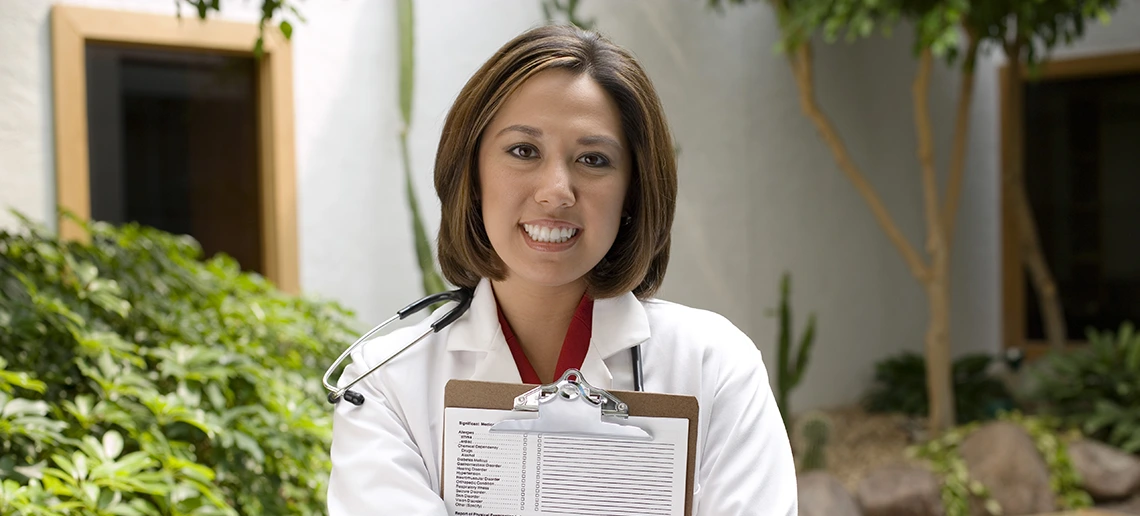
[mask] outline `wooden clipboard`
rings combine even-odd
[[[699,407],[697,399],[693,396],[627,391],[608,390],[607,392],[628,405],[628,416],[675,418],[688,420],[688,440],[685,479],[684,516],[692,516],[695,461],[695,452],[697,445]],[[445,387],[444,408],[463,408],[505,410],[514,410],[515,399],[540,386],[531,384],[517,384],[460,380],[449,380]],[[445,470],[449,458],[444,450],[440,472]]]

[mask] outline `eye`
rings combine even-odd
[[[578,161],[589,167],[596,168],[605,167],[609,165],[610,163],[609,159],[600,154],[593,153],[582,156]]]
[[[521,159],[534,159],[537,155],[537,149],[528,144],[518,144],[510,147],[507,151],[510,154]]]

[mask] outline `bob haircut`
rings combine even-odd
[[[443,209],[438,237],[439,259],[444,277],[455,286],[474,288],[483,276],[493,280],[504,279],[508,271],[491,244],[483,223],[477,171],[480,138],[499,109],[526,80],[545,69],[567,69],[579,74],[586,74],[602,87],[618,106],[624,136],[631,149],[632,168],[622,225],[609,252],[587,275],[587,294],[596,299],[618,296],[631,291],[641,300],[653,296],[663,281],[668,262],[677,187],[676,163],[671,136],[659,98],[647,75],[629,52],[596,33],[566,26],[546,25],[527,31],[504,45],[468,80],[446,118],[436,156],[434,183]]]

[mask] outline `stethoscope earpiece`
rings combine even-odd
[[[347,390],[344,395],[344,399],[355,406],[359,406],[363,404],[364,400],[364,396],[361,394],[351,390]]]

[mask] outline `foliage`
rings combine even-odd
[[[875,367],[874,384],[864,400],[864,407],[871,412],[896,412],[914,416],[926,416],[928,409],[928,403],[925,360],[922,355],[912,352],[905,352],[878,362]],[[962,423],[990,419],[1002,409],[1009,408],[1013,398],[1000,380],[989,375],[987,369],[992,359],[987,354],[969,354],[959,358],[952,365],[953,385],[958,422]]]
[[[262,53],[265,27],[273,22],[275,18],[281,18],[278,24],[281,34],[287,39],[291,39],[293,28],[292,21],[282,18],[288,13],[298,21],[304,23],[305,19],[296,6],[294,1],[288,0],[261,0],[259,27],[259,35],[254,44],[254,54],[260,57]],[[216,12],[221,12],[221,0],[175,0],[178,17],[181,17],[183,4],[187,4],[194,8],[195,12],[199,19],[206,19],[211,11]]]
[[[833,43],[842,38],[850,42],[879,33],[889,37],[901,22],[910,22],[914,27],[913,49],[916,55],[927,49],[951,62],[955,61],[964,48],[963,32],[975,34],[980,42],[996,43],[1002,49],[1019,40],[1026,45],[1026,60],[1032,64],[1037,63],[1059,43],[1068,44],[1082,36],[1090,19],[1107,23],[1111,12],[1118,7],[1120,0],[948,0],[917,2],[908,0],[763,0],[772,4],[777,12],[783,35],[781,49],[797,48],[818,33],[826,43]],[[711,7],[722,9],[724,4],[744,4],[760,0],[707,0]]]
[[[1082,482],[1070,458],[1066,441],[1058,421],[1046,416],[1027,417],[1016,411],[1002,415],[1001,419],[1019,424],[1033,439],[1037,449],[1045,461],[1049,472],[1051,488],[1056,497],[1057,506],[1065,510],[1093,507],[1093,499],[1081,486]]]
[[[971,478],[967,466],[958,449],[962,441],[978,427],[978,423],[974,422],[950,429],[937,438],[907,449],[907,453],[910,457],[924,459],[942,482],[941,497],[945,516],[971,516],[971,501],[975,499],[980,500],[984,509],[991,515],[1002,515],[1001,507],[983,484]]]
[[[936,439],[908,448],[907,455],[925,460],[942,480],[941,496],[946,516],[970,516],[972,500],[979,500],[986,511],[993,515],[1002,515],[1002,509],[986,487],[970,477],[968,469],[958,450],[960,443],[980,426],[978,422],[972,422],[949,430]],[[1058,507],[1063,510],[1073,510],[1090,507],[1094,504],[1090,495],[1081,488],[1081,481],[1069,457],[1068,447],[1056,421],[1046,417],[1029,417],[1016,412],[999,414],[998,420],[1015,423],[1025,429],[1033,440],[1038,451],[1046,463],[1051,488],[1055,496]]]
[[[1132,453],[1140,453],[1140,334],[1130,322],[1122,323],[1118,332],[1090,330],[1086,333],[1090,344],[1085,348],[1048,357],[1044,372],[1038,375],[1039,384],[1033,396],[1045,405],[1047,411],[1057,416],[1070,425],[1082,428],[1087,435]]]
[[[831,428],[829,423],[821,418],[813,418],[804,424],[802,432],[806,442],[806,448],[802,462],[802,471],[820,470],[826,468],[826,449],[830,440]]]
[[[222,255],[201,262],[202,251],[194,240],[131,224],[120,228],[76,221],[87,230],[90,243],[62,242],[25,219],[23,231],[0,233],[0,481],[0,513],[109,515],[154,514],[288,514],[323,513],[332,418],[319,380],[324,367],[352,337],[346,324],[351,315],[336,305],[285,296],[260,276],[242,273],[234,260]]]
[[[792,315],[790,305],[790,276],[786,272],[781,277],[779,306],[777,310],[779,325],[778,336],[777,403],[784,420],[785,428],[790,430],[791,410],[789,403],[790,393],[801,381],[808,365],[813,347],[816,323],[814,314],[809,315],[809,320],[802,335],[794,359],[792,355],[792,323]]]

